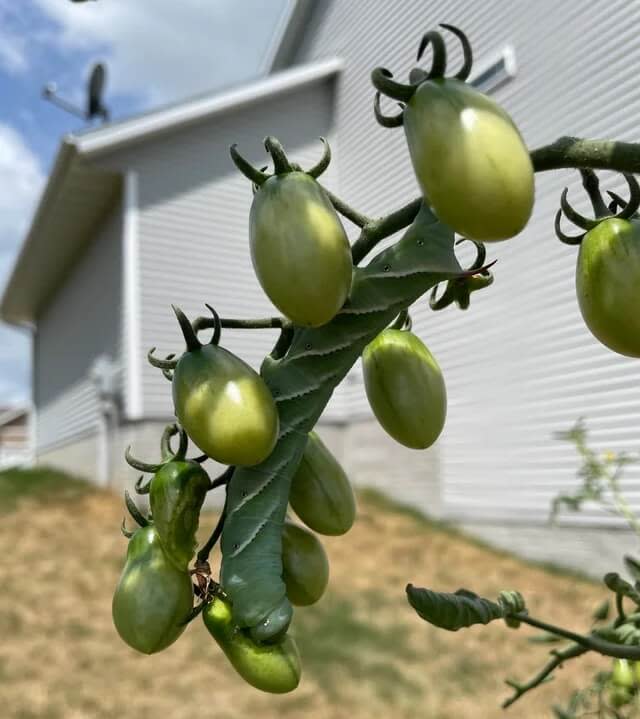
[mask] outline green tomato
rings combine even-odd
[[[280,311],[296,324],[314,327],[326,324],[335,316],[345,303],[351,286],[352,274],[351,251],[345,231],[336,212],[322,188],[313,178],[302,172],[295,171],[269,178],[256,192],[250,212],[250,238],[252,262],[260,284],[269,298]]]
[[[525,227],[531,215],[534,199],[534,175],[530,156],[521,136],[508,114],[494,102],[465,83],[455,79],[433,79],[421,83],[407,104],[404,113],[404,126],[410,155],[415,173],[425,198],[442,221],[464,237],[482,242],[503,240],[515,236]]]
[[[612,676],[611,681],[617,687],[622,687],[628,689],[633,689],[635,686],[635,676],[634,669],[631,662],[625,659],[614,659],[613,664]]]
[[[581,243],[578,257],[576,273],[576,287],[579,306],[584,320],[591,333],[603,344],[617,353],[632,357],[640,357],[640,222],[614,218],[604,220],[586,234]]]
[[[287,597],[293,605],[306,606],[313,604],[319,600],[327,587],[329,576],[329,563],[325,551],[317,537],[305,529],[289,522],[285,522],[282,535],[282,550],[283,578],[286,588]]]
[[[289,497],[290,505],[302,521],[311,529],[321,534],[338,536],[346,533],[354,523],[356,508],[354,494],[347,475],[317,434],[310,431],[306,447],[301,462],[292,480]]]
[[[258,464],[267,458],[275,446],[279,428],[278,412],[272,396],[263,379],[245,362],[223,348],[211,344],[186,352],[180,359],[175,369],[172,382],[173,398],[176,414],[181,424],[194,443],[211,458],[223,464],[246,466]]]
[[[377,419],[385,430],[398,442],[410,448],[423,449],[432,445],[438,438],[444,426],[447,408],[446,388],[441,371],[435,359],[420,339],[409,331],[392,329],[384,329],[363,351],[363,370],[366,393],[371,407]]]
[[[210,486],[210,480],[207,474],[197,462],[186,460],[169,461],[158,470],[151,481],[150,490],[150,506],[156,531],[160,538],[167,556],[178,569],[185,569],[193,558],[197,544],[196,535],[198,529],[200,511]]]
[[[626,688],[614,685],[610,685],[608,692],[609,703],[615,708],[620,708],[630,703],[633,699],[633,694]]]
[[[113,620],[120,637],[131,647],[142,653],[151,654],[166,648],[180,636],[185,628],[184,623],[193,607],[193,587],[188,571],[178,569],[168,560],[154,526],[150,525],[137,530],[129,542],[126,562],[114,594],[112,605]]]
[[[262,644],[251,639],[246,630],[239,629],[233,621],[230,603],[225,599],[216,596],[203,610],[203,617],[205,625],[240,676],[252,686],[263,691],[273,693],[286,693],[294,690],[299,684],[301,673],[300,657],[295,641],[289,636],[285,636],[279,643]]]

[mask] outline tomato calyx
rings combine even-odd
[[[409,74],[409,84],[404,84],[395,80],[391,71],[383,67],[376,68],[372,71],[371,80],[377,92],[374,98],[374,114],[378,123],[384,127],[392,128],[402,126],[405,104],[409,102],[419,86],[424,82],[437,79],[444,79],[447,65],[447,58],[445,42],[440,32],[432,30],[427,32],[422,36],[417,53],[417,62],[421,60],[428,47],[432,48],[432,56],[431,67],[426,71],[418,67],[413,68]],[[471,45],[465,33],[455,26],[448,24],[440,24],[440,27],[454,34],[461,42],[463,53],[463,65],[453,77],[464,83],[468,78],[472,69],[473,57]],[[399,114],[390,116],[383,113],[380,104],[381,94],[400,102],[402,110]]]
[[[267,167],[263,167],[259,170],[252,165],[238,152],[236,143],[230,147],[230,153],[232,160],[240,172],[253,183],[254,195],[269,178],[294,172],[303,172],[314,179],[319,178],[329,166],[331,159],[331,149],[325,137],[319,138],[323,144],[323,153],[319,161],[306,171],[299,165],[290,161],[281,143],[274,136],[267,136],[264,141],[264,145],[267,152],[271,157],[274,169],[272,174],[266,173]]]
[[[583,181],[583,186],[589,196],[594,212],[594,218],[585,217],[574,209],[568,201],[568,188],[564,188],[560,200],[560,207],[555,218],[554,227],[556,235],[561,242],[570,245],[580,245],[588,232],[594,229],[602,222],[613,218],[627,220],[637,217],[637,213],[640,206],[640,185],[634,176],[629,173],[622,173],[628,185],[630,194],[628,201],[623,200],[620,196],[615,193],[608,191],[611,201],[608,207],[600,192],[598,178],[592,170],[580,170]],[[568,235],[562,230],[560,225],[563,215],[576,226],[585,231],[578,235]],[[617,212],[619,206],[621,212]]]
[[[198,340],[196,332],[191,323],[181,309],[174,305],[171,306],[177,318],[185,340],[187,352],[196,351],[202,348],[202,343]],[[147,355],[148,362],[154,367],[161,369],[165,377],[172,382],[173,378],[173,372],[177,366],[180,358],[176,358],[175,353],[171,353],[163,359],[159,358],[154,355],[156,348],[152,346]],[[212,313],[214,317],[214,333],[210,343],[217,345],[219,341],[221,332],[221,325],[219,317],[215,311],[210,305],[205,305]]]
[[[187,458],[188,438],[185,430],[175,423],[165,426],[161,440],[161,461],[157,463],[150,463],[144,462],[134,457],[131,452],[131,445],[125,449],[125,461],[133,468],[145,473],[155,474],[166,465],[172,462],[190,462],[201,464],[209,459],[208,455],[202,454],[192,458]],[[137,494],[149,494],[152,478],[146,478],[143,473],[137,480],[134,486]],[[211,489],[227,484],[235,467],[229,467],[217,478],[211,481]],[[179,435],[179,446],[177,450],[173,451],[170,444],[172,436]],[[129,495],[125,491],[125,501]]]
[[[455,302],[460,309],[465,310],[469,307],[471,293],[489,286],[493,283],[494,278],[489,269],[495,262],[485,264],[486,256],[486,250],[483,243],[466,238],[462,238],[457,241],[456,246],[465,241],[472,242],[476,248],[476,257],[470,268],[460,275],[447,281],[444,292],[438,297],[438,285],[434,286],[430,294],[429,305],[433,311],[438,311],[443,309]]]
[[[172,305],[172,308],[177,318],[185,340],[186,346],[186,352],[192,352],[197,351],[204,346],[197,337],[197,330],[188,319],[184,313],[179,307]],[[177,366],[180,358],[176,358],[175,353],[171,353],[163,359],[159,358],[154,355],[156,348],[152,347],[147,354],[147,358],[150,364],[155,367],[162,370],[163,375],[170,381],[173,381],[173,372]],[[218,314],[210,305],[205,303],[213,317],[212,323],[213,329],[213,334],[209,344],[216,346],[219,344],[221,335],[222,323]],[[205,458],[198,461],[204,461]]]
[[[166,426],[161,439],[161,462],[152,464],[144,462],[136,458],[132,455],[130,445],[125,449],[125,460],[132,467],[142,472],[155,474],[166,464],[173,461],[184,461],[186,453],[188,440],[185,432],[174,423]],[[138,494],[144,494],[148,493],[150,482],[146,482],[142,476],[137,481],[135,487]],[[171,437],[177,434],[179,435],[179,448],[175,453],[171,448],[170,443]],[[202,458],[198,457],[197,460],[202,461]]]

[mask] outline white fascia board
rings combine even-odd
[[[76,156],[77,152],[72,136],[68,135],[63,138],[51,172],[41,195],[27,235],[15,260],[12,268],[0,302],[0,318],[9,324],[25,327],[30,330],[34,330],[34,323],[22,317],[19,307],[15,307],[14,297],[20,278],[21,270],[26,263],[34,239],[45,222],[48,210],[55,204],[59,189],[62,185],[70,167]]]
[[[257,82],[223,93],[191,101],[167,109],[154,112],[81,135],[74,136],[74,143],[81,155],[87,158],[101,154],[166,131],[175,129],[211,116],[240,108],[279,93],[288,91],[339,73],[343,67],[343,61],[335,58],[312,64],[301,66],[275,74]]]
[[[280,17],[273,35],[260,66],[260,75],[267,75],[271,73],[273,69],[274,62],[282,43],[287,33],[288,28],[296,11],[299,0],[287,0],[286,5]]]

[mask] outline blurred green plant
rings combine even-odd
[[[481,597],[466,589],[460,589],[452,594],[407,586],[408,601],[422,619],[439,628],[452,631],[501,619],[511,628],[518,629],[523,623],[541,629],[543,633],[530,638],[531,643],[561,645],[550,650],[550,660],[528,681],[505,680],[514,692],[501,705],[506,709],[528,692],[551,680],[554,671],[568,661],[592,651],[613,658],[611,670],[597,673],[586,687],[575,692],[565,706],[553,705],[552,710],[556,719],[576,719],[589,716],[601,719],[629,719],[640,716],[640,560],[626,554],[624,563],[632,581],[628,581],[615,572],[608,572],[603,579],[604,586],[613,594],[614,612],[611,599],[607,598],[592,612],[590,632],[579,634],[531,616],[522,596],[518,591],[502,592],[495,602]],[[598,451],[589,446],[587,429],[583,419],[579,419],[570,430],[554,433],[557,440],[572,442],[581,460],[576,475],[580,483],[573,493],[561,493],[552,501],[550,523],[554,523],[563,509],[578,513],[591,503],[624,520],[629,528],[640,538],[640,521],[622,492],[621,481],[625,467],[640,460],[640,456],[628,452]]]

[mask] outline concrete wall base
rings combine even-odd
[[[343,465],[355,487],[378,489],[394,500],[419,510],[431,517],[447,519],[442,506],[439,480],[439,456],[437,448],[418,452],[403,448],[393,440],[371,419],[345,425],[322,423],[318,425],[318,433]],[[495,547],[508,550],[525,558],[575,569],[599,578],[607,571],[623,571],[622,558],[625,553],[640,555],[640,542],[632,532],[608,528],[595,528],[478,522],[465,520],[456,524],[466,532]],[[124,459],[125,446],[131,445],[133,454],[143,461],[156,462],[160,456],[159,440],[167,421],[147,421],[121,425],[114,434],[111,445],[111,475],[109,486],[119,495],[126,489],[133,493],[133,486],[140,473],[128,466]],[[96,436],[90,436],[38,455],[38,463],[54,466],[94,482],[98,476]],[[207,508],[221,508],[225,492],[218,490],[209,494],[206,504]],[[204,466],[213,478],[223,471],[224,467],[209,460]],[[140,506],[145,507],[145,497],[140,497]],[[197,454],[193,448],[189,454]]]

